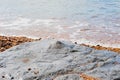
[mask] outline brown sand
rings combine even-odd
[[[98,45],[94,46],[92,45],[80,44],[82,45],[93,48],[99,50],[106,50],[116,52],[120,54],[120,48],[115,48],[109,47],[105,47]]]
[[[82,79],[85,80],[100,80],[102,79],[91,77],[93,76],[89,76],[85,74],[80,74],[80,77],[84,78]]]
[[[13,37],[0,36],[0,52],[5,51],[5,50],[10,48],[11,47],[18,45],[25,42],[31,42],[36,40],[34,39],[33,39],[25,37],[15,37],[11,36]]]

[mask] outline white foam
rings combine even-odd
[[[67,28],[63,26],[67,26],[61,23],[65,21],[64,20],[62,21],[58,19],[32,19],[20,17],[19,17],[14,20],[8,22],[2,21],[0,23],[0,29],[7,30],[5,31],[0,31],[2,32],[6,32],[1,34],[2,35],[9,36],[13,35],[11,36],[25,36],[30,38],[34,38],[35,39],[40,37],[41,36],[41,32],[43,31],[48,32],[48,34],[44,34],[44,36],[51,37],[53,36],[53,34],[60,36],[62,36],[58,38],[62,39],[63,34],[66,34],[70,36],[68,40],[70,40],[74,42],[83,43],[91,45],[98,45],[98,44],[102,46],[108,47],[112,46],[110,47],[116,47],[120,48],[120,45],[116,43],[112,44],[107,44],[101,43],[98,41],[95,42],[84,39],[84,35],[92,35],[89,37],[94,36],[98,37],[95,35],[101,33],[100,36],[101,36],[105,35],[113,37],[112,33],[111,35],[109,31],[111,29],[111,33],[112,32],[118,33],[119,36],[120,34],[120,33],[113,30],[110,27],[110,29],[109,29],[102,27],[91,26],[90,24],[86,22],[82,22],[76,21],[75,24],[73,24],[69,26],[67,25],[68,27]],[[32,34],[28,31],[27,33],[27,30],[34,31],[32,32],[36,34]],[[84,31],[85,28],[86,29],[89,29],[87,30]],[[17,31],[20,31],[18,34]],[[83,30],[83,31],[80,31],[81,30],[83,29]],[[24,30],[23,32],[21,31]],[[109,32],[108,34],[107,32],[108,32]],[[52,34],[49,34],[50,33]],[[79,36],[81,37],[78,37]],[[66,39],[67,41],[67,38]]]
[[[25,37],[35,39],[39,39],[39,37],[32,36],[26,35],[17,35],[13,34],[15,35],[4,34],[0,34],[0,36],[8,36],[9,37],[14,36],[21,37]]]

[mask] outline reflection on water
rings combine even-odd
[[[63,0],[4,0],[0,1],[0,34],[11,35],[23,35],[35,37],[42,37],[46,38],[47,37],[51,37],[62,38],[75,41],[83,41],[83,42],[87,41],[106,44],[115,44],[120,47],[120,0],[67,0],[69,1]]]

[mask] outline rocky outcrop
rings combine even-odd
[[[25,43],[19,45],[11,48],[3,52],[0,52],[3,54],[0,54],[0,80],[115,80],[118,78],[120,78],[120,55],[114,52],[107,51],[101,50],[95,50],[95,49],[84,46],[71,43],[70,42],[60,41],[52,39],[47,39],[45,40],[37,41],[33,42]]]

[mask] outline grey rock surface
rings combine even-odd
[[[98,78],[99,78],[102,80],[114,80],[118,78],[120,78],[120,55],[114,52],[107,51],[101,50],[97,50],[87,47],[71,43],[70,42],[60,41],[53,39],[48,39],[44,40],[33,42],[26,43],[16,46],[5,51],[0,53],[0,80],[54,80],[83,80],[79,75],[82,73]]]

